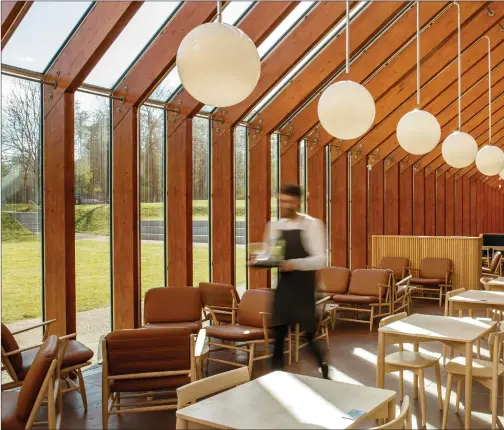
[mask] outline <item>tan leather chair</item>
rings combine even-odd
[[[249,355],[248,367],[250,375],[252,375],[254,361],[265,359],[273,356],[269,352],[269,346],[270,340],[273,334],[269,327],[270,314],[273,300],[273,291],[265,289],[263,290],[249,290],[245,292],[238,307],[237,314],[237,324],[233,324],[212,326],[206,329],[206,333],[209,339],[209,344],[210,350],[208,356],[208,361],[224,363],[237,367],[244,367],[248,366],[236,362],[223,360],[211,357],[211,354],[220,350],[231,350],[245,352]],[[291,362],[291,334],[290,329],[287,338],[288,343],[289,365]],[[256,346],[263,344],[264,350],[261,355],[256,354]],[[214,342],[213,339],[219,340],[220,342]],[[229,344],[223,342],[229,342]]]
[[[447,291],[452,288],[453,263],[450,259],[442,258],[426,258],[421,261],[420,269],[408,268],[409,272],[413,276],[410,281],[410,285],[414,287],[413,292],[422,294],[416,294],[412,297],[439,301],[441,307],[443,298]],[[437,296],[424,296],[425,292],[430,293],[437,293]]]
[[[103,359],[102,380],[102,428],[107,430],[109,415],[118,414],[176,409],[177,396],[166,397],[180,387],[196,380],[196,370],[195,337],[189,328],[180,328],[146,328],[114,331],[108,334],[102,342]],[[121,399],[127,399],[126,403],[121,403]]]
[[[402,257],[384,257],[380,259],[380,260],[376,268],[386,270],[391,270],[394,274],[394,278],[396,282],[398,282],[405,278],[407,273],[407,269],[409,266],[409,259]]]
[[[216,325],[221,324],[235,324],[236,320],[236,309],[241,300],[235,287],[231,284],[211,283],[199,283],[199,289],[201,296],[201,300],[203,307],[203,311],[205,315],[205,320],[210,320],[212,324]],[[209,311],[212,309],[213,313]]]
[[[374,319],[380,317],[392,314],[392,306],[394,294],[393,288],[394,286],[392,272],[388,270],[376,269],[356,269],[352,273],[347,294],[337,294],[332,297],[333,302],[339,305],[337,312],[354,312],[358,314],[365,313],[369,315],[369,319],[364,320],[353,318],[337,316],[336,319],[344,321],[349,321],[369,324],[370,331],[372,331]]]
[[[331,297],[336,294],[344,294],[347,292],[351,275],[350,269],[341,267],[325,267],[317,271],[317,294],[320,298],[327,297]]]
[[[59,389],[60,379],[60,363],[63,357],[64,351],[58,349],[61,344],[57,336],[49,336],[38,350],[31,366],[27,373],[20,390],[3,391],[1,396],[2,408],[2,428],[7,430],[30,429],[35,425],[42,424],[35,421],[42,403],[46,397],[48,411],[48,419],[47,423],[49,429],[59,429],[61,425],[61,414],[62,404],[61,393]]]
[[[482,267],[482,274],[487,275],[502,275],[501,263],[502,257],[502,252],[500,251],[496,251],[493,255],[488,267]]]
[[[52,320],[29,328],[12,333],[5,324],[1,323],[2,362],[13,382],[2,385],[2,389],[7,389],[16,387],[22,384],[32,366],[41,344],[36,345],[29,347],[20,349],[14,335],[36,328],[43,326],[47,327],[56,320]],[[87,410],[87,400],[85,384],[81,369],[91,364],[90,360],[93,358],[93,351],[78,341],[72,338],[76,336],[74,334],[60,338],[69,340],[68,342],[62,362],[61,367],[61,375],[66,383],[66,388],[62,388],[62,393],[66,393],[72,391],[78,391],[82,398],[84,409]],[[73,376],[78,377],[78,383],[75,382]],[[47,329],[44,334],[44,339],[47,338]]]
[[[145,295],[144,310],[144,327],[149,328],[189,328],[193,334],[197,334],[201,328],[202,322],[202,312],[200,291],[196,288],[190,287],[162,287],[150,289]]]

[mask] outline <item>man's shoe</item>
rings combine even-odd
[[[327,363],[323,363],[321,367],[321,369],[322,375],[324,379],[330,379],[329,376],[329,367]]]

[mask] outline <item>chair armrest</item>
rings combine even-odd
[[[60,342],[61,340],[72,339],[76,339],[76,333],[71,333],[73,334],[69,334],[64,336],[59,337]]]
[[[316,300],[315,306],[317,306],[326,302],[330,300],[332,298],[328,296],[326,297],[325,297],[317,301]]]
[[[55,320],[57,319],[52,319],[30,327],[13,332],[12,331],[12,335],[14,335],[25,332],[41,327],[47,326],[57,321]]]
[[[38,348],[44,344],[42,343],[28,347],[22,348],[6,353],[2,353],[1,356],[3,357],[7,357],[21,353],[27,351],[37,348]]]
[[[412,275],[410,275],[400,281],[396,283],[396,287],[398,286],[402,286],[404,284],[408,284],[410,280],[412,277]]]
[[[198,333],[197,337],[195,341],[195,356],[196,358],[200,357],[203,351],[204,345],[205,347],[206,335],[206,330],[204,329],[200,329]]]
[[[379,284],[377,285],[380,287],[391,288],[391,285]]]
[[[234,307],[216,306],[206,306],[202,309],[206,310],[210,310],[208,311],[216,310],[233,311],[238,311],[238,308]]]

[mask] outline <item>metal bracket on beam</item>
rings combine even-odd
[[[57,81],[55,80],[50,81],[46,81],[42,80],[42,82],[45,86],[46,85],[53,87],[53,89],[56,89],[57,85]]]
[[[394,155],[392,154],[386,157],[387,163],[387,165],[389,165],[393,162],[391,161],[394,161]]]

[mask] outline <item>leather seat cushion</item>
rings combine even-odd
[[[179,375],[171,377],[149,378],[126,380],[111,380],[110,387],[111,392],[138,392],[175,389],[190,383],[190,379],[189,375]]]
[[[149,323],[145,324],[144,328],[188,328],[193,334],[197,334],[201,328],[201,323],[199,322],[179,322],[175,323]]]
[[[1,419],[2,417],[1,425],[2,429],[11,430],[24,429],[26,425],[26,422],[22,422],[17,416],[16,412],[19,395],[21,391],[2,391],[1,398]]]
[[[219,339],[235,341],[239,341],[260,340],[264,338],[264,332],[262,328],[248,326],[242,325],[220,325],[218,326],[211,326],[206,329],[206,333],[208,337],[213,337]]]
[[[412,278],[410,281],[410,285],[414,285],[433,286],[438,286],[441,284],[445,284],[445,279],[437,278]]]
[[[345,294],[338,294],[333,296],[333,300],[335,303],[354,304],[365,304],[378,303],[378,296],[364,296]]]
[[[486,267],[482,267],[482,273],[487,274],[492,274],[494,273],[490,268]]]

